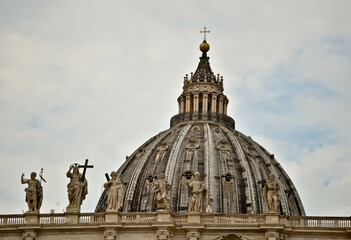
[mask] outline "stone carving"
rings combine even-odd
[[[154,199],[156,204],[156,208],[158,209],[162,209],[169,210],[170,208],[170,200],[171,186],[167,181],[165,178],[165,174],[161,173],[158,179],[152,183],[152,190],[154,193]]]
[[[22,239],[25,240],[36,240],[37,238],[36,233],[34,232],[25,232],[24,234],[23,232]]]
[[[216,148],[219,150],[220,158],[220,159],[226,163],[226,162],[229,158],[230,154],[229,145],[228,143],[222,140],[220,141],[219,141]]]
[[[200,236],[200,234],[196,231],[190,231],[188,232],[187,233],[187,240],[199,240]]]
[[[139,159],[144,153],[144,149],[141,148],[136,154],[136,159]]]
[[[69,203],[67,211],[73,210],[74,211],[78,211],[78,210],[86,196],[88,192],[87,187],[87,182],[86,178],[82,179],[83,175],[79,173],[79,169],[77,165],[71,165],[68,170],[66,174],[67,177],[70,178],[70,182],[67,186],[67,188]]]
[[[215,129],[214,127],[214,132],[218,134],[221,133],[221,129],[217,127]]]
[[[198,153],[199,143],[197,143],[197,141],[193,139],[192,139],[188,141],[186,145],[186,160],[191,160],[195,157],[196,157]]]
[[[269,175],[269,180],[267,180],[266,184],[265,184],[263,196],[266,203],[267,209],[268,207],[268,212],[279,212],[280,198],[279,193],[280,189],[280,185],[278,181],[276,181],[274,175],[272,174]]]
[[[284,234],[277,232],[266,232],[265,235],[265,239],[268,240],[286,240],[287,238],[286,234]]]
[[[228,213],[232,213],[234,212],[235,194],[234,195],[235,185],[234,177],[232,174],[228,173],[224,175],[222,175],[222,179],[223,197],[223,207],[225,208],[224,210]]]
[[[28,184],[28,187],[24,189],[26,193],[25,200],[28,205],[28,211],[26,212],[39,212],[40,208],[42,204],[43,196],[43,189],[39,180],[36,179],[36,174],[37,173],[33,172],[31,174],[31,178],[29,179],[25,179],[24,177],[24,173],[22,173],[21,179],[21,183],[24,184]]]
[[[104,240],[116,240],[117,234],[116,230],[105,230],[104,235]]]
[[[192,129],[192,131],[197,132],[201,131],[199,130],[201,129],[197,126],[194,126]]]
[[[157,240],[169,240],[173,239],[173,231],[165,229],[160,229],[156,231]]]
[[[158,146],[156,150],[157,150],[157,153],[155,161],[158,162],[158,161],[162,161],[163,159],[166,154],[168,148],[168,144],[164,142],[162,143]]]
[[[239,236],[234,234],[229,234],[225,236],[223,236],[223,240],[239,240],[243,239]]]
[[[190,191],[189,203],[188,212],[198,212],[202,213],[204,208],[204,199],[206,190],[205,185],[200,179],[200,174],[196,171],[193,176],[192,176],[190,180],[188,180],[183,176],[182,182]]]
[[[113,170],[110,175],[112,179],[105,183],[104,186],[108,190],[107,207],[106,212],[117,211],[119,211],[123,206],[123,202],[125,191],[125,185],[121,180],[120,178],[117,178],[117,173]]]

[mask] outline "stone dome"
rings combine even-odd
[[[235,129],[235,122],[227,113],[228,98],[223,94],[223,77],[215,76],[211,69],[206,52],[203,52],[197,69],[191,76],[185,75],[184,80],[183,92],[178,99],[179,113],[171,118],[171,127],[151,138],[131,154],[117,171],[118,176],[126,183],[123,212],[152,212],[156,210],[153,193],[150,186],[161,173],[165,174],[166,179],[171,185],[171,211],[175,213],[187,212],[189,196],[188,190],[181,179],[190,179],[195,172],[200,172],[200,177],[206,187],[206,193],[204,198],[205,206],[203,210],[209,210],[213,213],[230,214],[261,214],[267,211],[263,195],[263,188],[270,174],[274,175],[276,180],[280,182],[280,213],[289,216],[305,216],[304,207],[290,178],[272,154],[248,136],[243,134]],[[105,211],[106,206],[107,192],[104,191],[96,207],[96,212]]]

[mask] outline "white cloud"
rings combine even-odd
[[[0,186],[0,213],[16,213],[26,209],[23,188],[19,180],[22,170],[28,178],[31,171],[38,171],[43,167],[48,183],[44,185],[45,199],[42,210],[46,212],[53,208],[59,212],[67,206],[65,174],[70,164],[89,158],[96,168],[88,170],[89,194],[83,205],[83,211],[93,211],[100,194],[104,173],[117,169],[136,148],[152,136],[169,127],[169,117],[177,113],[176,99],[180,93],[184,74],[195,71],[200,53],[197,48],[201,40],[200,30],[206,23],[211,32],[209,36],[211,64],[213,70],[224,75],[226,93],[230,101],[229,112],[236,120],[238,130],[250,135],[267,149],[275,154],[295,183],[309,215],[350,215],[349,202],[351,195],[346,190],[351,181],[348,176],[351,136],[349,103],[350,81],[351,18],[349,1],[268,2],[246,1],[198,2],[194,1],[154,2],[125,1],[95,2],[66,1],[41,3],[33,2],[1,2],[0,23],[0,109],[1,113],[0,148],[1,174],[0,181],[9,183]],[[339,196],[332,204],[328,196]]]

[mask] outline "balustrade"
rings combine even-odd
[[[287,217],[284,221],[285,224],[289,226],[309,228],[351,228],[351,219],[348,217]],[[265,215],[243,215],[245,214],[229,215],[202,214],[200,220],[201,224],[212,225],[210,224],[223,225],[255,225],[265,223]],[[118,221],[122,223],[157,223],[157,213],[152,212],[150,213],[119,213]],[[66,219],[65,214],[61,213],[57,214],[39,214],[39,224],[45,225],[50,224],[66,224]],[[105,213],[81,213],[79,216],[79,224],[86,224],[101,223],[105,222]],[[25,225],[25,216],[21,213],[16,215],[0,215],[0,226],[17,225]],[[184,225],[188,224],[188,214],[176,214],[170,217],[170,222],[179,225]]]

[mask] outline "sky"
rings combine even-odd
[[[153,0],[51,1],[33,1],[0,0],[0,214],[18,214],[27,210],[24,188],[20,181],[21,173],[28,179],[32,171],[39,173],[44,168],[44,198],[41,212],[63,212],[68,203],[66,186],[70,180],[65,175],[71,164],[88,162],[95,167],[87,170],[88,194],[82,205],[81,212],[93,212],[100,196],[105,174],[118,169],[128,156],[149,138],[169,128],[169,120],[178,111],[177,98],[181,93],[184,75],[195,71],[201,54],[199,46],[203,38],[199,31],[205,26],[210,30],[207,40],[211,48],[208,53],[213,71],[224,76],[224,92],[229,99],[228,114],[235,119],[237,130],[251,137],[275,155],[294,183],[309,216],[351,216],[351,210],[351,109],[351,1],[320,0],[218,1],[183,0],[171,1]]]

